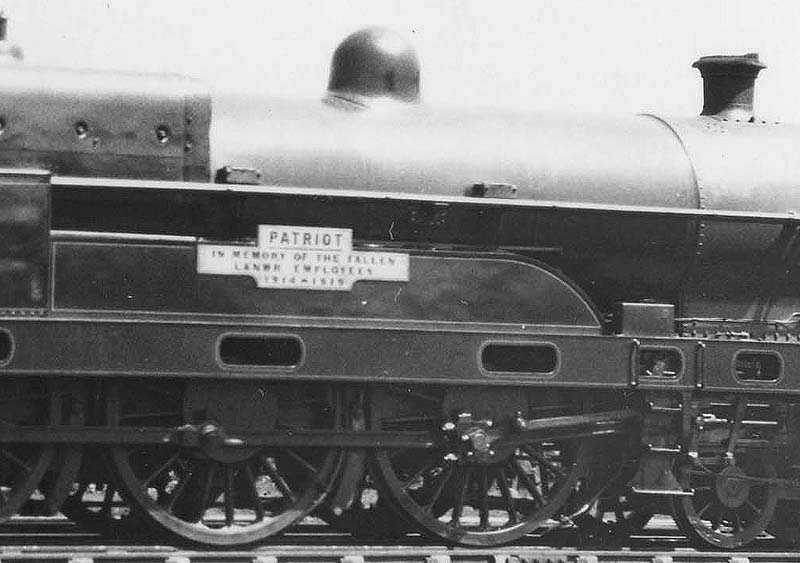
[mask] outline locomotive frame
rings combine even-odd
[[[235,547],[273,538],[309,514],[342,529],[384,537],[416,529],[441,540],[474,547],[510,543],[533,531],[573,525],[591,535],[604,528],[603,513],[613,512],[623,536],[658,512],[672,511],[681,529],[702,545],[738,549],[767,531],[792,545],[800,541],[798,393],[793,367],[800,364],[797,288],[800,225],[793,188],[796,129],[754,118],[752,108],[753,80],[764,67],[756,55],[700,58],[706,98],[701,118],[565,119],[507,112],[440,112],[419,103],[419,66],[415,53],[387,31],[373,28],[350,35],[334,55],[329,90],[320,104],[270,101],[266,111],[229,126],[213,123],[210,99],[190,80],[6,67],[0,117],[0,306],[0,520],[23,511],[56,512],[109,534],[138,534],[154,528],[186,542]],[[100,508],[86,499],[92,484],[103,485]]]
[[[475,210],[499,224],[505,213],[590,214],[604,219],[701,221],[707,224],[766,224],[797,230],[794,214],[726,212],[465,197],[413,196],[380,192],[56,177],[43,172],[3,171],[2,196],[38,210],[12,217],[36,217],[34,240],[47,241],[47,252],[34,254],[27,272],[47,272],[45,284],[27,283],[25,288],[48,288],[40,307],[6,307],[1,324],[6,354],[0,370],[17,387],[28,378],[56,388],[57,419],[48,424],[5,423],[0,431],[0,442],[11,448],[40,448],[35,477],[41,478],[54,455],[73,458],[55,480],[66,484],[77,478],[81,448],[108,449],[121,465],[129,448],[172,448],[198,453],[226,467],[242,462],[238,453],[261,449],[321,448],[337,454],[323,463],[329,480],[303,497],[303,512],[314,508],[330,490],[335,513],[345,511],[357,497],[368,451],[389,472],[391,452],[441,451],[446,464],[471,463],[481,470],[531,444],[586,443],[589,450],[571,461],[581,472],[553,483],[552,506],[541,507],[532,526],[518,526],[516,519],[489,533],[489,508],[474,507],[481,514],[477,528],[428,521],[428,531],[453,542],[481,545],[510,541],[560,512],[579,514],[610,481],[631,479],[630,499],[669,498],[681,506],[689,527],[710,544],[733,548],[747,543],[766,528],[779,502],[800,498],[788,458],[767,475],[720,471],[717,487],[730,488],[728,510],[741,510],[741,487],[768,488],[768,498],[757,505],[759,518],[738,516],[740,529],[721,532],[706,524],[691,505],[696,477],[684,460],[704,460],[710,455],[780,458],[779,451],[792,443],[793,398],[799,391],[787,368],[800,361],[794,322],[673,319],[672,304],[627,303],[614,319],[602,318],[583,291],[542,260],[553,248],[522,257],[514,249],[438,247],[356,237],[356,247],[367,251],[407,251],[411,264],[409,282],[358,282],[351,292],[327,298],[314,291],[277,301],[269,298],[246,276],[209,276],[205,289],[195,273],[199,237],[170,233],[122,232],[107,214],[103,231],[51,229],[59,211],[96,198],[99,189],[116,201],[146,197],[161,205],[205,206],[209,197],[223,208],[281,209],[288,201],[302,209],[386,207],[399,224],[425,206],[437,208],[437,229]],[[254,428],[238,419],[226,428],[224,398],[209,399],[203,380],[213,389],[238,384],[260,389],[319,386],[340,395],[337,421],[332,428]],[[217,414],[205,420],[125,427],[102,412],[123,401],[118,395],[149,388],[148,378],[170,387],[186,381],[195,399]],[[386,428],[387,393],[418,393],[419,388],[442,394],[445,404],[462,394],[463,405],[436,427]],[[195,531],[196,525],[160,512],[146,495],[136,501],[179,536],[204,543],[239,545],[270,535],[286,524],[279,513],[276,524],[237,534]],[[565,392],[572,406],[586,389],[596,389],[597,405],[575,413],[527,419],[507,390],[543,396]],[[214,310],[202,296],[212,289],[238,292],[234,311]],[[227,363],[221,348],[228,339],[245,341],[244,358]],[[490,409],[500,428],[477,415],[491,395],[511,406]],[[453,302],[464,308],[463,288],[469,288],[468,320],[453,322]],[[451,303],[443,312],[424,307],[404,308],[397,295],[404,291],[406,303]],[[226,526],[232,527],[239,500],[224,506]],[[400,492],[397,501],[411,515],[420,509]],[[438,279],[427,277],[426,261],[445,273]],[[621,459],[610,459],[605,443],[620,449]],[[365,294],[379,305],[363,312]],[[720,427],[728,448],[717,453]],[[320,219],[312,212],[306,220],[313,229]],[[64,499],[50,495],[49,506],[60,506]],[[53,489],[62,498],[68,493],[64,484]],[[770,398],[779,390],[786,398],[778,403]],[[448,294],[455,278],[463,289]],[[522,303],[531,303],[529,310],[512,311]],[[232,405],[248,404],[243,394]]]

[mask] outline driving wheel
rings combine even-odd
[[[539,390],[468,388],[438,389],[395,386],[380,388],[374,392],[369,406],[372,429],[403,431],[429,431],[438,437],[437,446],[431,449],[382,449],[375,453],[374,465],[381,490],[405,517],[428,534],[455,543],[473,546],[491,546],[511,542],[538,528],[554,526],[558,522],[550,521],[569,507],[592,461],[587,446],[591,439],[571,439],[531,442],[521,446],[506,446],[492,437],[512,431],[515,419],[521,415],[528,418],[569,415],[581,406],[562,393]]]
[[[128,382],[116,385],[109,391],[108,418],[111,426],[159,426],[173,429],[185,425],[197,426],[212,437],[190,446],[160,445],[112,447],[112,456],[116,471],[129,499],[157,524],[180,538],[208,545],[246,545],[275,535],[302,518],[322,501],[334,481],[341,458],[340,449],[327,447],[232,447],[214,436],[236,436],[237,432],[249,432],[298,429],[333,430],[341,428],[341,405],[336,393],[329,386],[318,384],[285,384],[226,381],[158,384]]]

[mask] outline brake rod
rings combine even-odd
[[[426,432],[403,432],[296,429],[238,432],[231,435],[212,425],[185,425],[177,428],[157,427],[102,427],[80,426],[28,426],[22,427],[0,426],[0,443],[12,443],[126,445],[171,445],[193,447],[211,443],[227,447],[255,447],[274,446],[297,447],[305,446],[316,447],[345,447],[405,449],[427,449],[436,446],[433,436]]]
[[[440,445],[440,440],[431,432],[413,432],[354,430],[295,429],[257,431],[238,431],[230,434],[215,424],[187,425],[178,427],[122,427],[100,426],[22,426],[0,425],[0,443],[140,445],[172,445],[190,447],[201,447],[209,444],[224,447],[337,447],[393,449],[431,449]],[[629,425],[641,416],[634,411],[621,410],[581,415],[516,421],[516,428],[503,431],[496,429],[491,433],[498,432],[492,442],[496,445],[517,446],[547,440],[613,435],[628,431]]]

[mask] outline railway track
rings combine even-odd
[[[556,547],[542,544],[542,537],[531,536],[521,545],[488,550],[452,548],[431,543],[420,537],[410,535],[398,541],[366,544],[347,535],[332,533],[323,526],[303,525],[291,530],[278,543],[256,547],[250,550],[202,550],[163,544],[154,539],[134,545],[129,542],[115,542],[84,531],[69,521],[59,517],[50,518],[22,517],[0,527],[0,563],[313,563],[760,563],[800,563],[800,552],[787,551],[768,538],[759,540],[752,551],[745,552],[699,551],[690,547],[687,541],[667,519],[658,520],[644,532],[631,538],[626,548],[588,546],[580,547]],[[548,536],[549,544],[562,543],[576,545],[576,534],[565,533],[561,536]]]

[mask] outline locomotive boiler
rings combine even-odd
[[[409,45],[389,31],[372,27],[347,37],[334,54],[328,90],[320,101],[274,100],[223,105],[185,78],[2,66],[0,85],[0,373],[0,465],[5,497],[0,516],[7,519],[22,510],[61,511],[81,523],[117,535],[164,529],[181,539],[209,545],[244,545],[273,538],[311,513],[339,527],[380,523],[372,533],[389,534],[415,529],[442,540],[476,547],[513,542],[526,534],[591,521],[590,513],[614,511],[622,534],[651,512],[671,510],[682,529],[697,542],[724,548],[744,547],[766,531],[791,544],[800,540],[797,485],[799,318],[797,152],[800,128],[758,118],[753,109],[754,80],[765,66],[756,55],[701,57],[695,64],[703,76],[705,101],[700,117],[564,117],[497,109],[459,110],[428,107],[420,98],[420,63]],[[90,502],[90,484],[104,484],[101,508]]]

